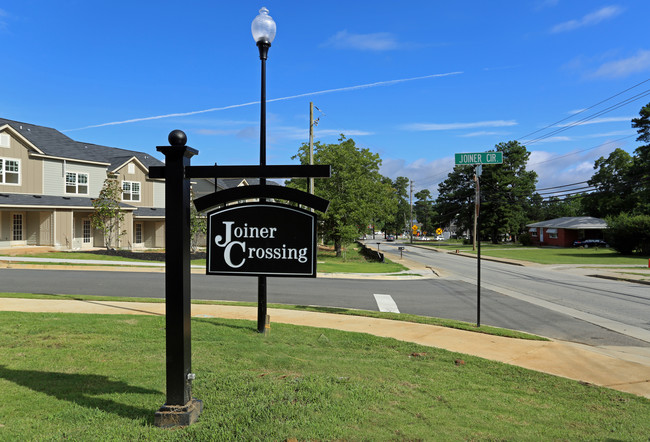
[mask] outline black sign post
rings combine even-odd
[[[165,166],[150,168],[150,177],[165,178],[165,206],[166,210],[165,243],[166,251],[165,255],[166,273],[165,281],[166,307],[166,402],[155,414],[155,425],[161,427],[186,426],[196,421],[202,410],[202,402],[191,397],[191,382],[194,378],[191,368],[191,323],[190,246],[189,214],[190,210],[190,181],[185,175],[185,168],[189,166],[191,157],[199,152],[185,145],[187,138],[183,131],[177,130],[170,133],[168,139],[172,146],[160,146],[156,149],[165,155]]]
[[[165,215],[166,267],[165,271],[166,321],[166,370],[167,392],[166,403],[155,413],[155,425],[161,427],[186,426],[196,421],[202,410],[202,401],[191,396],[191,382],[195,376],[191,371],[191,313],[190,258],[190,178],[260,178],[261,185],[239,187],[209,194],[194,201],[195,207],[201,212],[214,207],[221,207],[209,213],[208,260],[207,273],[257,276],[266,291],[266,276],[316,277],[316,214],[300,208],[268,201],[265,199],[280,199],[293,202],[325,212],[329,204],[327,200],[295,189],[265,185],[265,178],[293,178],[330,177],[330,166],[317,165],[257,166],[190,166],[190,158],[199,152],[185,145],[188,137],[181,130],[174,130],[168,137],[170,145],[156,148],[165,155],[165,166],[152,166],[148,177],[165,179]],[[258,301],[258,331],[264,331],[266,320],[266,296]],[[227,205],[231,202],[257,198],[258,203]]]

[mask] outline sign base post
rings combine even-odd
[[[181,406],[177,405],[164,405],[155,413],[154,424],[156,427],[167,428],[182,426],[188,426],[197,421],[203,409],[203,401],[193,398],[186,404]]]

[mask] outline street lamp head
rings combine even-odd
[[[269,14],[269,10],[265,7],[262,7],[259,11],[259,15],[256,16],[252,23],[251,27],[252,35],[258,46],[263,45],[269,47],[274,39],[276,32],[276,24]]]

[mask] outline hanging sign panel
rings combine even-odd
[[[206,272],[213,275],[265,276],[316,277],[316,215],[309,211],[277,203],[247,203],[217,209],[207,214],[208,226]]]

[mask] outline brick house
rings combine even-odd
[[[571,247],[576,240],[593,239],[603,239],[603,231],[608,227],[604,220],[593,217],[564,217],[530,224],[526,225],[532,240],[532,244],[538,246],[548,246]]]

